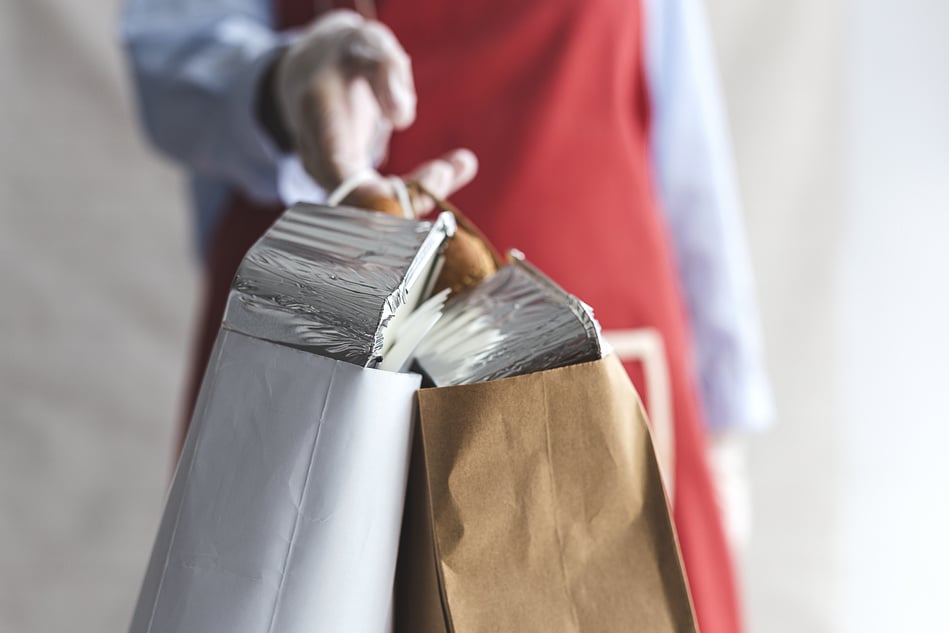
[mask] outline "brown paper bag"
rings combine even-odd
[[[697,631],[672,524],[642,406],[622,366],[614,356],[603,360],[503,380],[419,391],[420,434],[416,434],[396,583],[395,628],[396,633],[456,632],[569,633]]]

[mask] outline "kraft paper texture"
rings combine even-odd
[[[421,390],[418,395],[421,435],[415,444],[397,578],[394,625],[396,633],[456,633],[511,632],[525,633],[696,632],[691,605],[674,531],[644,413],[638,397],[619,361],[612,355],[604,360],[475,385]]]

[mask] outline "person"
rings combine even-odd
[[[357,192],[386,195],[391,187],[381,172],[416,178],[440,196],[450,196],[502,251],[514,246],[571,293],[594,306],[606,331],[654,333],[663,362],[674,443],[670,496],[700,629],[705,633],[732,633],[742,629],[737,587],[715,487],[706,450],[711,436],[712,457],[734,456],[735,437],[768,424],[772,414],[755,312],[751,275],[709,45],[698,0],[557,0],[442,2],[435,0],[383,0],[339,7],[294,0],[127,0],[122,29],[145,129],[156,147],[189,169],[199,247],[207,267],[207,296],[188,400],[192,407],[234,272],[247,249],[290,201],[324,199],[329,192],[356,183]],[[655,416],[662,397],[649,392],[646,363],[628,360],[624,365]],[[427,213],[432,202],[422,197],[410,200],[412,214]]]

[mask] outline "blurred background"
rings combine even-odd
[[[757,632],[942,630],[949,545],[949,257],[949,7],[945,0],[798,0],[794,3],[706,0],[729,110],[780,422],[750,444],[756,531],[741,564],[751,631]],[[0,418],[0,631],[31,633],[123,631],[127,627],[156,528],[171,467],[173,436],[198,290],[198,276],[180,178],[149,152],[137,129],[116,36],[118,1],[21,0],[0,4]]]

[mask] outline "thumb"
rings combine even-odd
[[[424,163],[405,177],[406,182],[416,181],[426,190],[439,198],[446,198],[473,180],[478,171],[478,162],[474,153],[467,149],[456,149],[437,159]],[[421,216],[426,214],[434,208],[435,202],[428,196],[413,196],[412,202],[416,216]]]

